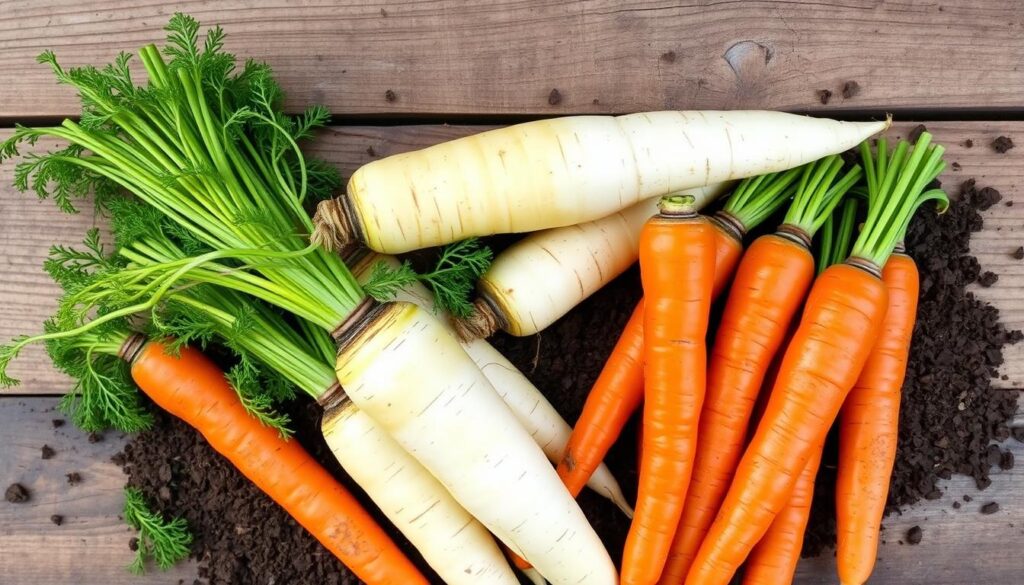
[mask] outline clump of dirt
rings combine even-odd
[[[821,89],[816,91],[819,100],[822,105],[827,105],[831,99],[833,95],[832,91],[828,89]]]
[[[1006,136],[998,136],[991,144],[992,148],[998,153],[1002,154],[1013,148],[1014,146],[1013,140]]]
[[[31,497],[29,491],[22,485],[18,483],[14,483],[7,487],[5,491],[5,498],[8,503],[23,503],[29,501]]]
[[[548,96],[547,101],[549,105],[554,106],[561,104],[562,100],[562,96],[559,90],[557,89],[552,89]]]
[[[844,99],[850,99],[858,95],[861,91],[861,87],[858,82],[854,80],[851,80],[844,83],[842,90],[842,94]]]
[[[1017,410],[1017,393],[994,388],[998,368],[1003,362],[1002,347],[1022,340],[1022,332],[1007,330],[999,321],[999,312],[966,289],[971,283],[992,284],[996,275],[986,276],[969,248],[971,234],[982,229],[983,219],[979,213],[999,200],[999,192],[988,187],[979,189],[973,179],[962,183],[960,196],[952,201],[948,212],[940,216],[930,209],[921,210],[910,227],[906,240],[907,250],[919,266],[921,286],[920,300],[901,404],[898,452],[889,492],[888,514],[923,499],[936,499],[942,496],[937,481],[950,478],[955,473],[972,477],[980,490],[990,485],[989,470],[1013,466],[1012,454],[995,445],[1012,435],[1008,425]],[[816,487],[815,500],[803,554],[813,556],[835,543],[834,488],[837,453],[833,440],[826,453]]]

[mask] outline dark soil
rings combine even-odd
[[[998,136],[991,144],[992,148],[998,153],[1002,154],[1013,148],[1014,146],[1013,140],[1006,136]]]
[[[822,105],[827,105],[831,99],[833,94],[832,90],[826,89],[821,89],[816,91],[819,100]]]
[[[552,89],[548,96],[547,101],[549,105],[554,106],[561,104],[562,100],[562,96],[558,89]]]
[[[976,259],[969,255],[969,234],[982,228],[978,208],[991,205],[992,192],[978,189],[968,181],[962,201],[955,202],[943,217],[924,211],[913,225],[906,244],[922,271],[922,297],[904,392],[899,453],[890,493],[891,510],[942,494],[935,482],[954,473],[970,474],[981,488],[987,485],[990,468],[1012,465],[1012,460],[997,448],[990,453],[990,445],[1011,435],[1007,423],[1016,411],[1016,394],[994,390],[991,383],[1002,358],[1001,347],[1021,339],[1020,333],[1007,331],[998,321],[998,312],[964,290],[983,272]],[[344,584],[357,582],[344,567],[219,456],[191,428],[160,413],[153,430],[138,435],[115,460],[124,463],[130,484],[138,487],[166,514],[184,516],[196,537],[192,554],[200,563],[201,575],[212,584],[255,585],[269,582],[303,584]],[[585,398],[641,293],[635,267],[539,335],[519,339],[500,334],[491,341],[544,392],[567,420],[577,419]],[[833,484],[835,475],[835,445],[825,455],[805,552],[817,553],[834,542]],[[604,499],[586,490],[580,497],[581,505],[617,562],[623,546],[629,521]],[[636,420],[632,420],[606,460],[629,498],[636,496]],[[320,437],[315,405],[300,405],[291,412],[300,441],[350,488]],[[356,487],[352,490],[373,510],[372,506]],[[394,538],[411,550],[400,536]]]
[[[14,503],[23,503],[29,501],[30,497],[30,492],[22,485],[18,483],[14,483],[7,487],[5,491],[5,498],[7,502]]]
[[[54,449],[48,445],[43,445],[41,449],[41,456],[40,454],[41,459],[46,460],[52,459],[56,453]]]
[[[64,517],[62,515],[58,515],[54,514],[56,515],[51,515],[50,520],[53,524],[57,526],[61,526],[62,525],[64,521]]]
[[[981,230],[983,222],[978,210],[986,209],[999,200],[998,190],[977,187],[973,179],[963,182],[959,198],[952,201],[949,211],[940,217],[929,210],[922,210],[911,225],[906,244],[921,273],[921,296],[901,405],[898,453],[889,493],[888,514],[923,499],[937,499],[943,495],[937,480],[950,478],[954,473],[972,477],[980,490],[988,487],[990,469],[1013,466],[1012,454],[995,445],[1012,435],[1007,425],[1017,411],[1017,393],[998,390],[992,383],[1003,360],[1001,348],[1024,338],[1020,331],[1008,331],[999,321],[999,311],[976,297],[965,289],[984,275],[978,261],[969,252],[970,233]],[[816,489],[815,500],[803,554],[816,555],[834,544],[834,492],[836,449],[834,441],[826,451]]]
[[[63,426],[67,422],[63,419],[52,419],[51,423],[54,429],[59,428]]]
[[[66,479],[68,484],[72,486],[79,485],[82,481],[82,475],[78,472],[72,472],[67,474],[66,475]]]
[[[908,530],[905,539],[906,543],[911,545],[915,545],[919,544],[922,540],[923,536],[923,529],[919,526],[914,526]]]
[[[994,514],[999,511],[1000,508],[998,502],[990,502],[983,505],[980,509],[980,513],[986,515]]]
[[[851,80],[846,82],[843,86],[842,91],[842,95],[844,99],[848,99],[852,98],[856,96],[861,92],[861,88],[858,82],[854,80]]]

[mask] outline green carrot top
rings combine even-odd
[[[948,196],[940,189],[927,187],[935,180],[945,167],[945,162],[941,159],[945,149],[940,145],[931,144],[932,135],[926,132],[921,134],[913,148],[906,140],[900,140],[890,154],[885,137],[878,140],[874,155],[866,141],[859,146],[863,161],[868,194],[868,211],[864,226],[853,246],[851,257],[869,261],[879,268],[885,264],[896,245],[903,240],[909,223],[917,209],[927,201],[935,201],[939,213],[944,212],[948,206]]]

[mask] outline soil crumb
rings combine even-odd
[[[844,99],[850,99],[858,95],[861,91],[861,87],[858,82],[854,80],[851,80],[846,82],[843,86],[842,91],[842,95]]]
[[[911,143],[915,144],[923,133],[927,131],[926,126],[922,124],[918,124],[908,133],[907,140]]]
[[[661,54],[660,58],[662,62],[669,63],[675,63],[677,56],[675,52],[670,50],[670,51]]]
[[[29,501],[31,496],[29,490],[19,483],[14,483],[7,487],[5,494],[6,501],[12,503],[23,503]]]
[[[66,479],[68,484],[72,486],[79,485],[82,481],[82,475],[78,472],[72,472],[67,474],[66,475]]]
[[[552,89],[548,96],[547,101],[549,105],[554,106],[561,104],[562,100],[562,96],[558,89]]]
[[[62,525],[64,521],[64,517],[61,515],[54,514],[56,515],[51,515],[50,520],[53,524],[57,526],[61,526]]]
[[[54,429],[59,428],[64,426],[66,422],[64,419],[58,419],[60,418],[56,419],[52,419],[51,423]]]
[[[392,89],[388,89],[385,93],[385,100],[388,102],[395,102],[397,99],[397,94]]]
[[[985,515],[989,515],[994,514],[999,511],[1000,507],[997,502],[990,502],[983,505],[980,509],[980,513]]]
[[[822,105],[827,105],[831,99],[833,95],[832,91],[828,89],[820,89],[816,91],[818,99]]]
[[[905,539],[907,543],[911,545],[915,545],[919,544],[922,540],[923,536],[923,529],[919,526],[914,526],[908,530]]]
[[[1012,139],[1006,136],[998,136],[991,144],[992,148],[998,153],[1002,154],[1005,153],[1014,147]]]
[[[41,459],[46,460],[52,459],[56,453],[54,449],[48,445],[44,444],[41,449]]]

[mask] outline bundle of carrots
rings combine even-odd
[[[324,407],[323,433],[339,462],[445,582],[516,583],[507,555],[536,582],[605,584],[726,583],[749,556],[748,582],[782,583],[793,574],[807,498],[825,434],[842,409],[840,498],[872,505],[838,507],[842,583],[864,583],[871,569],[891,457],[865,460],[882,436],[890,448],[915,299],[916,275],[907,257],[893,253],[918,205],[946,196],[926,187],[942,169],[941,152],[924,133],[915,146],[865,143],[890,122],[850,123],[771,112],[653,112],[616,117],[584,116],[530,122],[375,161],[354,173],[343,196],[329,199],[342,184],[329,165],[306,158],[299,145],[330,118],[321,107],[290,117],[268,67],[251,61],[238,69],[218,27],[199,40],[199,23],[180,13],[170,20],[167,47],[139,50],[148,84],[137,86],[126,53],[106,68],[63,68],[49,51],[39,58],[83,100],[83,115],[53,128],[20,127],[0,147],[0,161],[45,137],[68,143],[61,151],[28,155],[16,166],[15,184],[74,212],[74,196],[94,195],[97,208],[114,223],[115,250],[107,253],[92,232],[84,250],[56,247],[46,268],[66,291],[43,335],[18,339],[0,350],[0,384],[16,383],[2,372],[24,345],[44,340],[55,362],[79,382],[64,404],[82,427],[139,430],[149,422],[137,392],[185,420],[369,584],[428,582],[355,499],[293,441],[274,405],[300,391]],[[639,259],[645,293],[572,430],[537,389],[482,338],[499,329],[521,336],[541,330]],[[644,434],[639,493],[620,573],[574,500],[585,484],[634,514],[602,460],[623,426],[643,401]],[[434,270],[421,276],[388,254],[448,244]],[[511,232],[534,232],[495,259],[465,238]],[[743,248],[744,235],[789,204],[779,230]],[[202,354],[208,342],[231,348],[237,363],[225,372]],[[815,278],[811,241],[822,230],[827,267]],[[846,259],[856,210],[849,197],[865,198],[866,217]],[[153,546],[179,557],[187,538],[168,533]],[[712,304],[725,294],[723,316],[709,345]],[[837,154],[859,146],[863,161],[847,168]],[[698,210],[731,189],[727,203],[711,216]],[[764,408],[750,441],[747,431],[760,395]],[[478,276],[476,301],[464,299]]]

